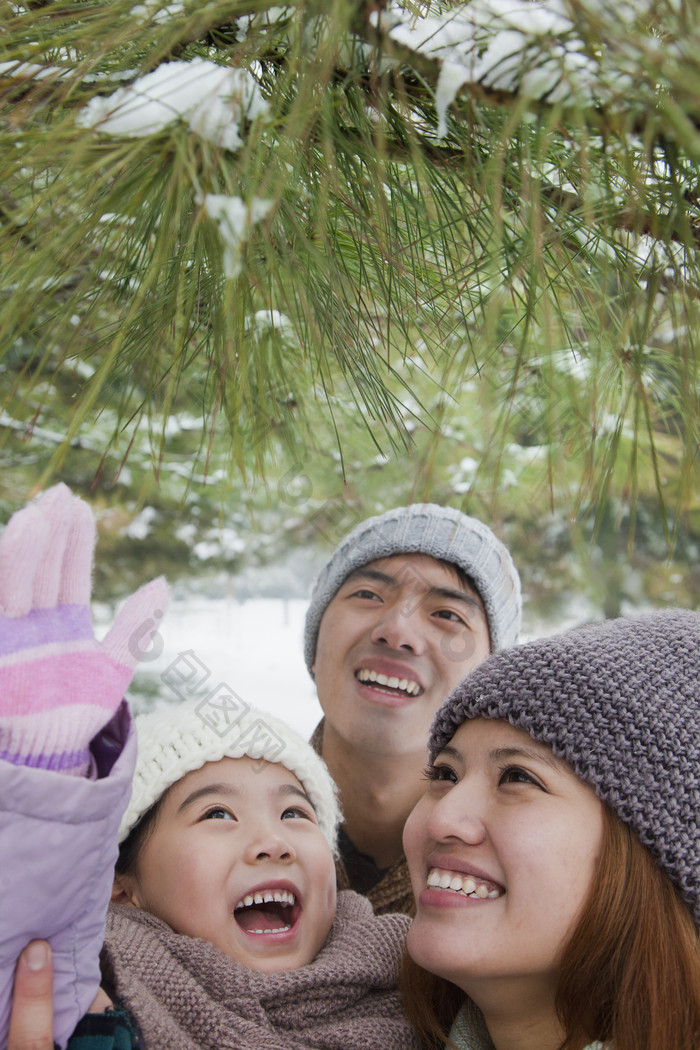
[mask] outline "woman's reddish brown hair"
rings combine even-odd
[[[616,1050],[700,1050],[700,935],[687,906],[636,836],[606,806],[604,839],[595,880],[571,938],[562,953],[555,1005],[566,1035],[558,1050],[582,1050],[594,1039],[613,1044]],[[465,994],[450,982],[428,973],[406,956],[402,973],[405,1010],[429,1050],[441,1050]]]

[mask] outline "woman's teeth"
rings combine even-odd
[[[412,696],[416,696],[420,693],[421,689],[420,685],[415,681],[395,676],[389,676],[367,669],[360,669],[356,675],[359,681],[364,682],[370,682],[382,686],[402,691]]]
[[[428,874],[427,885],[432,888],[452,891],[474,899],[494,899],[501,896],[503,891],[493,883],[467,875],[461,875],[455,872],[432,868]]]

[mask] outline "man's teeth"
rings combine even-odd
[[[490,882],[467,875],[461,875],[455,872],[432,868],[429,873],[427,880],[427,885],[432,888],[453,891],[474,899],[494,899],[502,896],[502,890]]]
[[[268,890],[258,891],[253,894],[247,894],[236,904],[234,911],[254,905],[275,902],[290,906],[294,905],[295,901],[294,894],[286,890]]]
[[[418,695],[421,690],[420,685],[415,681],[405,678],[400,679],[396,676],[388,676],[369,669],[360,669],[357,673],[357,678],[362,682],[370,682],[400,690],[414,696]]]

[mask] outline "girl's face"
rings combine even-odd
[[[408,935],[408,952],[421,967],[458,985],[479,1003],[485,992],[498,986],[502,994],[508,986],[534,997],[545,990],[548,1000],[555,985],[558,957],[570,934],[593,882],[603,837],[603,807],[592,789],[577,778],[567,763],[556,758],[551,750],[504,721],[477,719],[463,723],[429,769],[430,785],[405,824],[404,843],[418,912]]]
[[[178,933],[205,939],[232,958],[258,971],[271,972],[302,967],[314,959],[326,939],[336,911],[335,866],[330,847],[319,826],[313,806],[296,777],[282,766],[248,758],[226,758],[191,772],[173,786],[165,796],[152,833],[145,839],[134,873],[118,877],[116,897],[163,919]]]

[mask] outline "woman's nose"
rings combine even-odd
[[[457,839],[470,845],[478,844],[487,837],[487,824],[485,808],[477,790],[472,788],[463,780],[439,799],[434,801],[426,823],[427,830],[431,838],[438,842],[450,839]]]

